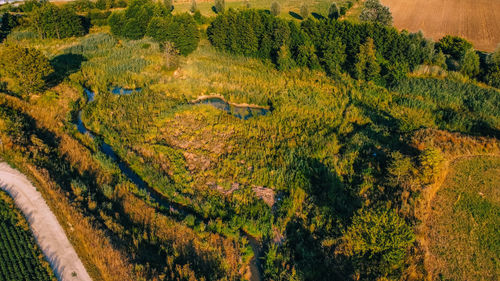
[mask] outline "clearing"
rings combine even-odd
[[[494,51],[500,42],[500,0],[415,0],[411,1],[391,0],[381,0],[382,3],[390,8],[394,18],[394,25],[400,29],[406,29],[411,32],[423,31],[425,36],[437,40],[448,34],[464,37],[473,43],[476,49],[489,52]]]
[[[430,256],[426,263],[427,268],[432,275],[434,280],[499,280],[500,274],[500,235],[498,227],[500,223],[500,157],[482,157],[464,158],[453,163],[443,185],[437,193],[431,204],[432,209],[427,221],[427,237],[429,244]]]

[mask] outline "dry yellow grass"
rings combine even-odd
[[[404,1],[400,0],[381,0],[382,3],[390,8],[394,18],[394,25],[400,29],[406,29],[412,32],[423,31],[425,36],[437,40],[445,35],[449,34],[463,37],[471,41],[476,49],[489,52],[494,51],[497,46],[500,42],[500,0],[408,0]]]

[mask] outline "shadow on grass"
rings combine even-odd
[[[322,20],[327,18],[322,15],[314,12],[313,11],[312,15],[315,19]]]
[[[52,86],[54,86],[60,83],[66,78],[73,73],[77,72],[81,68],[81,64],[87,59],[83,55],[79,54],[63,54],[53,58],[50,62],[53,68],[54,68],[54,72],[47,78],[48,83]]]
[[[303,20],[303,17],[296,13],[292,11],[290,11],[289,14],[291,16],[294,18],[299,20]]]

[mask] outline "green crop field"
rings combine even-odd
[[[450,173],[432,203],[432,210],[428,224],[429,233],[430,251],[434,257],[435,261],[430,263],[430,268],[436,280],[498,280],[500,276],[500,233],[499,229],[500,221],[500,159],[496,157],[477,157],[475,158],[461,160],[452,165]]]
[[[26,221],[15,207],[11,198],[4,192],[0,190],[0,279],[7,281],[18,281],[25,280],[34,281],[55,280],[47,261],[45,260],[32,235],[27,225]]]

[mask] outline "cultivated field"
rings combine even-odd
[[[433,280],[500,280],[500,235],[498,227],[500,223],[500,157],[476,157],[457,161],[451,166],[450,171],[443,185],[436,195],[431,205],[432,209],[427,224],[428,230],[427,236],[431,255],[427,261],[427,268],[433,276]]]
[[[49,265],[45,260],[32,235],[25,219],[16,208],[12,199],[4,192],[0,190],[0,280],[23,280],[44,281],[55,280]]]
[[[422,30],[425,36],[437,40],[447,34],[456,35],[464,37],[471,41],[476,49],[487,51],[493,51],[500,42],[500,0],[409,0],[405,1],[399,0],[380,0],[384,5],[389,6],[394,18],[394,25],[401,29],[406,29],[412,32]]]

